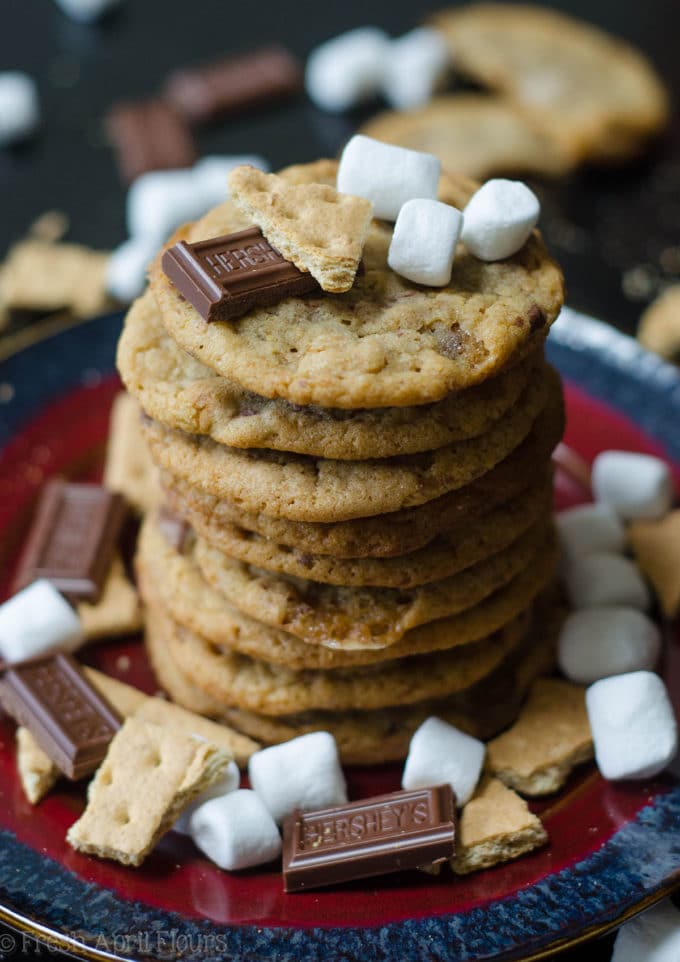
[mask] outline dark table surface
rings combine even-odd
[[[113,248],[125,238],[124,209],[125,189],[118,178],[113,155],[104,135],[102,117],[114,101],[153,94],[171,68],[251,48],[278,39],[303,59],[317,43],[353,26],[376,23],[396,35],[414,26],[436,3],[420,4],[403,0],[345,0],[341,3],[299,1],[286,6],[275,0],[261,0],[256,4],[231,4],[221,0],[204,0],[191,4],[177,0],[129,0],[99,24],[87,27],[68,20],[50,0],[13,0],[5,5],[0,33],[0,69],[22,69],[36,77],[44,118],[40,131],[30,143],[0,153],[0,257],[38,215],[52,208],[65,212],[71,221],[70,239],[101,248]],[[645,305],[668,283],[680,280],[680,125],[676,117],[671,131],[645,158],[626,169],[590,171],[556,183],[531,181],[543,201],[542,225],[549,244],[566,271],[569,303],[632,332]],[[269,111],[253,113],[199,131],[200,153],[262,153],[274,167],[336,153],[362,117],[334,117],[322,114],[302,98]],[[586,18],[634,42],[651,56],[674,96],[680,91],[680,3],[676,0],[560,0],[547,4]],[[612,939],[608,938],[559,957],[568,962],[604,962],[610,958]],[[15,959],[32,957],[31,944],[15,937],[0,927],[0,958]]]

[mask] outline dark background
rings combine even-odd
[[[218,0],[129,0],[94,27],[77,24],[65,17],[51,0],[5,0],[0,28],[0,70],[19,69],[29,72],[38,82],[43,115],[42,127],[30,143],[0,152],[0,258],[37,216],[49,209],[63,210],[71,221],[69,239],[102,248],[112,248],[125,239],[124,192],[102,125],[103,114],[115,101],[154,94],[170,69],[278,40],[303,59],[316,44],[351,27],[375,22],[396,36],[413,27],[437,3],[422,4],[400,0],[350,0],[283,3],[278,0],[238,3]],[[555,183],[531,181],[543,203],[542,225],[552,250],[564,266],[571,304],[632,332],[643,308],[668,283],[680,280],[680,127],[676,118],[672,131],[639,162],[620,170],[589,171]],[[336,153],[362,118],[325,116],[302,98],[274,109],[228,120],[197,132],[200,153],[262,153],[274,167]],[[563,0],[547,4],[581,16],[635,43],[652,57],[675,99],[680,89],[680,0]],[[610,957],[612,938],[559,957],[566,962],[603,962]]]

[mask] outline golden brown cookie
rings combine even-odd
[[[465,93],[436,97],[427,105],[412,111],[393,110],[382,113],[371,119],[360,129],[363,134],[389,143],[434,154],[440,158],[445,169],[460,172],[480,180],[500,174],[539,174],[558,176],[567,172],[571,166],[570,160],[553,140],[535,123],[527,112],[506,99],[480,94]]]
[[[388,514],[336,523],[294,522],[276,518],[264,513],[249,512],[234,502],[205,495],[190,483],[177,478],[171,471],[162,472],[162,483],[171,506],[214,543],[219,543],[221,526],[231,523],[303,553],[329,555],[339,558],[366,557],[392,557],[422,548],[443,532],[456,532],[494,507],[511,499],[527,488],[530,480],[548,460],[564,429],[564,407],[561,395],[552,398],[535,423],[526,440],[501,463],[473,483],[420,506]]]
[[[643,520],[635,521],[628,527],[628,538],[638,564],[653,586],[663,612],[670,619],[675,619],[680,612],[680,509],[676,509],[659,520]]]
[[[471,389],[453,394],[434,404],[400,408],[364,409],[350,412],[337,409],[295,405],[253,394],[196,361],[173,341],[163,327],[153,294],[149,291],[129,309],[118,348],[117,366],[127,387],[151,418],[191,434],[206,435],[219,443],[238,448],[267,448],[333,459],[352,460],[413,454],[483,434],[516,403],[538,364],[543,347],[498,375]]]
[[[521,615],[493,635],[475,643],[446,651],[382,663],[373,667],[331,670],[303,669],[298,671],[228,651],[217,652],[199,636],[178,625],[159,604],[148,598],[146,634],[155,636],[183,675],[197,688],[226,707],[234,707],[275,716],[320,709],[335,711],[370,710],[440,698],[468,688],[489,675],[522,640],[530,620],[528,614]]]
[[[231,558],[268,571],[338,586],[409,588],[449,577],[507,547],[541,517],[549,513],[553,495],[552,474],[548,468],[547,475],[532,478],[528,488],[518,496],[463,525],[453,533],[443,533],[423,548],[405,555],[388,558],[339,559],[328,555],[311,555],[275,543],[237,525],[226,522],[219,526],[204,523],[202,515],[197,515],[194,526],[197,536]]]
[[[145,420],[143,430],[153,460],[162,471],[169,471],[208,495],[233,501],[249,512],[262,512],[287,520],[313,522],[336,522],[391,512],[422,504],[480,478],[508,456],[526,438],[541,410],[561,392],[559,377],[547,366],[544,376],[534,379],[509,414],[498,422],[484,435],[424,453],[401,458],[358,461],[338,461],[264,450],[244,451],[217,444],[210,440],[166,428],[156,422]]]
[[[563,278],[536,232],[516,255],[497,263],[483,263],[461,248],[447,287],[425,289],[393,273],[386,264],[392,232],[391,224],[373,221],[364,249],[364,271],[347,294],[287,298],[271,309],[254,309],[232,322],[206,323],[165,277],[158,258],[151,267],[151,283],[166,329],[177,343],[205,365],[262,396],[284,398],[296,404],[343,408],[388,407],[440,402],[450,392],[470,387],[496,374],[539,341],[558,313],[563,300]],[[172,239],[196,241],[237,231],[250,225],[229,200]],[[335,183],[337,166],[329,160],[283,170],[281,176],[290,183]],[[441,198],[462,208],[476,186],[466,179],[443,176],[440,187]]]
[[[475,606],[510,582],[543,554],[547,527],[545,516],[505,549],[451,577],[409,589],[365,588],[336,586],[275,574],[234,561],[202,541],[197,542],[195,559],[205,579],[232,605],[244,614],[264,624],[286,631],[310,645],[322,645],[343,650],[385,648],[401,640],[408,631],[437,620],[451,617]]]
[[[551,671],[555,662],[555,641],[562,614],[551,592],[537,606],[534,628],[527,636],[526,645],[522,645],[488,678],[464,692],[444,700],[394,709],[344,712],[316,711],[276,717],[235,709],[228,709],[203,694],[179,670],[157,639],[150,638],[148,644],[150,656],[160,682],[173,699],[195,710],[198,703],[211,717],[229,724],[265,743],[282,742],[311,731],[321,730],[330,731],[335,737],[342,761],[347,764],[372,764],[401,759],[406,756],[411,735],[425,719],[434,714],[476,737],[488,738],[512,723],[518,712],[525,693],[534,679]]]
[[[558,555],[555,537],[551,536],[532,564],[505,587],[460,615],[434,622],[408,632],[403,639],[386,649],[354,650],[331,649],[318,645],[308,645],[286,632],[271,628],[243,615],[207,584],[192,559],[192,548],[182,555],[167,541],[150,518],[143,527],[139,543],[137,566],[142,597],[157,597],[176,621],[207,640],[214,646],[237,651],[255,658],[294,668],[349,668],[469,644],[497,631],[531,605],[534,599],[553,580]]]
[[[638,152],[648,139],[666,126],[669,115],[668,95],[649,61],[632,46],[586,23],[554,10],[520,4],[478,3],[441,11],[430,18],[432,24],[446,36],[455,54],[456,68],[471,79],[507,97],[529,112],[571,162],[623,160]]]

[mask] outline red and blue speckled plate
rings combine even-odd
[[[74,853],[64,842],[65,833],[83,806],[82,786],[61,785],[35,809],[22,796],[15,769],[12,725],[0,718],[0,920],[83,956],[104,958],[268,962],[386,962],[536,959],[602,932],[671,891],[680,880],[680,784],[671,774],[645,784],[607,784],[589,765],[556,797],[536,806],[552,838],[549,846],[516,862],[461,879],[446,872],[436,879],[416,872],[298,895],[284,895],[277,867],[228,875],[214,868],[184,837],[168,834],[142,868],[134,870]],[[0,591],[6,591],[39,487],[47,476],[60,472],[79,479],[96,479],[101,469],[111,400],[120,386],[113,373],[114,350],[122,319],[118,314],[38,337],[0,362]],[[588,460],[604,448],[616,447],[662,454],[673,463],[680,481],[680,374],[629,339],[598,323],[566,309],[548,341],[551,360],[563,373],[568,389],[568,444]],[[152,692],[155,687],[138,640],[93,646],[83,656],[109,672]],[[348,771],[349,791],[357,798],[399,787],[398,765]],[[665,649],[663,672],[680,708],[680,638],[674,633]],[[571,479],[559,477],[555,494],[561,507],[586,497]]]

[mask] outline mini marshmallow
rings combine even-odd
[[[345,111],[376,96],[380,89],[390,46],[390,39],[383,30],[373,27],[363,27],[354,29],[330,40],[316,48],[308,58],[305,74],[305,84],[308,95],[315,105],[326,111],[337,113]]]
[[[386,62],[383,83],[383,91],[386,98],[393,107],[404,110],[416,108],[425,104],[429,101],[445,76],[451,63],[451,54],[446,40],[439,31],[425,26],[413,30],[391,44]]]
[[[239,788],[240,780],[240,773],[237,765],[233,761],[228,764],[222,777],[214,784],[199,795],[182,813],[173,826],[173,830],[182,834],[190,835],[190,818],[196,810],[207,802],[235,791]]]
[[[617,514],[609,505],[602,503],[582,505],[560,512],[556,519],[560,542],[567,563],[577,562],[586,555],[603,552],[615,553],[624,551],[626,540],[625,530]]]
[[[154,236],[141,235],[129,239],[113,251],[107,263],[106,274],[106,289],[111,296],[124,303],[129,303],[142,293],[146,284],[147,268],[158,251],[159,243]]]
[[[449,284],[456,248],[463,222],[462,214],[456,208],[438,201],[418,198],[406,202],[402,207],[397,218],[388,254],[388,264],[392,270],[413,282],[429,286],[441,286]]]
[[[538,220],[540,212],[540,204],[535,194],[522,182],[503,179],[492,179],[485,183],[472,197],[463,211],[464,223],[462,238],[470,253],[481,260],[491,262],[509,257],[521,249],[525,244]]]
[[[637,566],[630,560],[617,554],[601,552],[589,555],[572,564],[568,565],[564,577],[569,599],[573,607],[580,608],[608,605],[623,605],[644,610],[648,608],[651,602],[650,592]]]
[[[205,802],[195,810],[189,820],[189,832],[196,846],[221,869],[233,871],[267,863],[278,857],[281,851],[281,838],[275,822],[262,801],[253,790],[240,789]]]
[[[582,684],[590,684],[606,677],[641,670],[650,670],[655,667],[661,650],[661,636],[658,626],[648,617],[634,608],[618,606],[585,609],[570,614],[561,629],[558,645],[558,663],[563,674],[572,681]]]
[[[74,651],[83,640],[82,626],[76,612],[49,580],[38,579],[0,606],[0,657],[8,663],[14,663],[53,651]]]
[[[337,177],[337,191],[367,198],[374,204],[374,217],[395,221],[404,203],[415,198],[436,199],[441,168],[441,163],[434,155],[386,144],[362,135],[355,135],[347,144],[341,156]]]
[[[39,103],[36,85],[32,78],[25,73],[17,71],[0,72],[0,147],[24,139],[34,131],[39,121]]]
[[[670,510],[673,498],[673,486],[670,470],[667,464],[659,458],[644,454],[622,451],[610,450],[603,452],[596,457],[592,467],[592,486],[596,500],[609,504],[623,519],[655,519],[661,517]]]
[[[596,761],[603,777],[613,780],[632,780],[649,778],[663,771],[675,757],[677,750],[677,723],[665,685],[659,676],[649,671],[638,671],[606,678],[596,682],[586,691],[586,704],[594,742]]]
[[[669,899],[661,902],[624,925],[617,934],[611,962],[678,962],[680,958],[680,912]]]
[[[100,17],[107,11],[120,3],[120,0],[56,0],[57,4],[66,15],[79,22],[88,23],[93,22]]]
[[[433,715],[419,727],[412,737],[402,779],[402,788],[412,789],[446,783],[450,784],[456,796],[456,803],[460,807],[466,804],[473,795],[481,773],[486,749],[484,743],[466,734]]]
[[[250,757],[248,769],[250,783],[276,821],[280,822],[297,807],[303,810],[313,810],[343,804],[347,801],[346,786],[339,760],[335,740],[331,734],[322,731],[307,734],[257,752]]]

